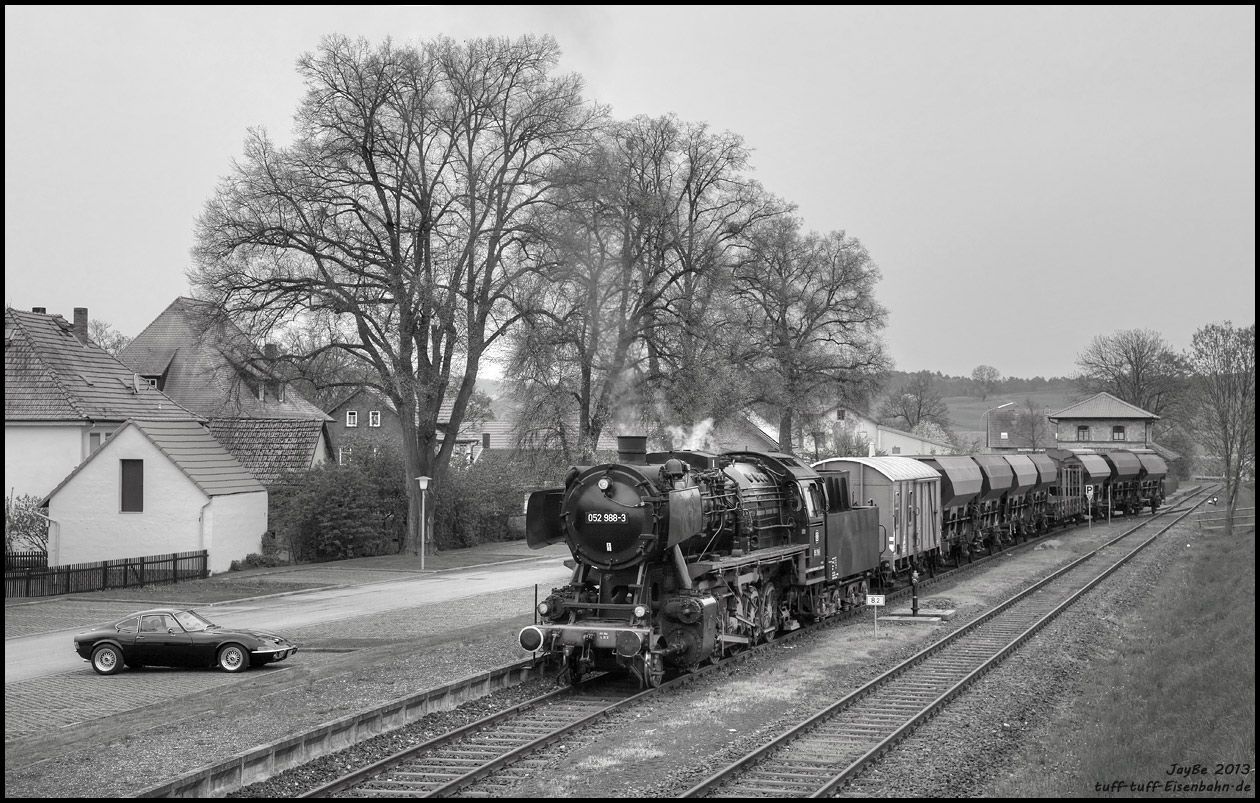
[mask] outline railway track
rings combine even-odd
[[[1157,518],[1144,521],[962,627],[808,719],[686,791],[682,797],[823,797],[842,793],[845,785],[887,754],[908,733],[948,703],[965,693],[970,684],[1003,660],[1041,628],[1193,510],[1184,509],[1157,532],[1113,560],[1103,552],[1121,544]],[[1100,572],[1098,562],[1108,563]]]
[[[338,797],[434,797],[451,795],[495,773],[506,772],[510,783],[512,773],[529,773],[528,757],[563,738],[566,734],[593,723],[659,690],[641,691],[621,679],[601,676],[578,686],[558,689],[450,732],[344,776],[301,796],[305,798]]]
[[[623,681],[605,677],[593,677],[580,686],[562,688],[403,751],[307,792],[303,797],[437,797],[457,795],[480,781],[509,790],[518,779],[531,774],[548,760],[544,751],[571,733],[650,697],[758,654],[761,650],[755,649],[663,684],[659,689],[641,691],[627,687]],[[926,578],[918,584],[921,589],[949,580],[986,565],[995,557],[1034,548],[1041,539],[1033,539]],[[859,608],[819,624],[827,627],[864,612]],[[907,587],[888,593],[890,599],[909,599],[913,589]],[[777,645],[817,628],[807,628],[780,636]],[[893,712],[909,710],[903,698],[890,705]],[[1003,638],[1004,629],[989,627],[988,638]],[[1110,544],[1153,522],[1150,517]],[[958,647],[957,655],[974,654],[977,647]],[[922,688],[935,688],[945,681],[937,679]],[[483,784],[477,792],[490,791]]]

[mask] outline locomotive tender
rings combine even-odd
[[[875,507],[852,506],[844,472],[816,471],[793,456],[778,453],[673,451],[646,454],[646,437],[619,438],[619,462],[571,469],[563,487],[535,492],[527,499],[526,540],[534,549],[565,540],[576,563],[570,584],[556,589],[538,605],[539,622],[520,631],[520,645],[568,674],[573,683],[591,670],[631,670],[647,686],[658,686],[668,668],[685,670],[739,648],[773,639],[779,631],[798,628],[800,620],[822,618],[864,601],[883,546]]]
[[[772,640],[776,634],[861,604],[873,584],[883,588],[918,571],[931,573],[947,559],[958,565],[981,551],[1092,518],[1135,514],[1148,505],[1153,513],[1163,500],[1164,461],[1149,451],[1050,450],[1045,454],[895,456],[834,458],[809,465],[788,454],[739,451],[716,453],[686,450],[646,453],[646,437],[620,437],[618,462],[571,468],[562,487],[531,493],[526,506],[526,543],[535,548],[566,541],[575,564],[569,585],[554,589],[537,607],[538,621],[519,632],[520,645],[576,683],[589,671],[631,671],[647,686],[658,686],[668,669],[685,671],[742,647]]]

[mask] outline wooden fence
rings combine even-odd
[[[207,550],[48,567],[33,566],[10,570],[6,560],[5,583],[5,598],[40,597],[152,585],[165,585],[209,576]]]
[[[1228,518],[1228,512],[1217,508],[1211,508],[1197,514],[1198,526],[1202,532],[1225,532]],[[1240,534],[1254,531],[1256,521],[1255,516],[1255,507],[1249,508],[1236,508],[1234,515],[1234,534]]]
[[[43,551],[14,551],[5,553],[5,571],[32,568],[45,568],[47,564],[47,553]]]

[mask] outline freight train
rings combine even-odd
[[[646,451],[646,437],[621,437],[617,462],[570,469],[562,487],[533,492],[526,502],[526,540],[533,549],[565,541],[573,557],[573,576],[536,605],[536,622],[519,632],[519,645],[575,684],[591,671],[632,671],[644,686],[658,686],[668,671],[683,671],[863,603],[867,593],[919,572],[932,573],[945,562],[971,560],[976,552],[1093,516],[1158,507],[1166,468],[1156,455],[1128,453],[1123,457],[1057,449],[1046,454],[1014,455],[837,458],[808,465],[793,455],[761,452]]]

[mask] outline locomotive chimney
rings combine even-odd
[[[618,461],[625,464],[640,465],[646,464],[646,436],[617,436]]]

